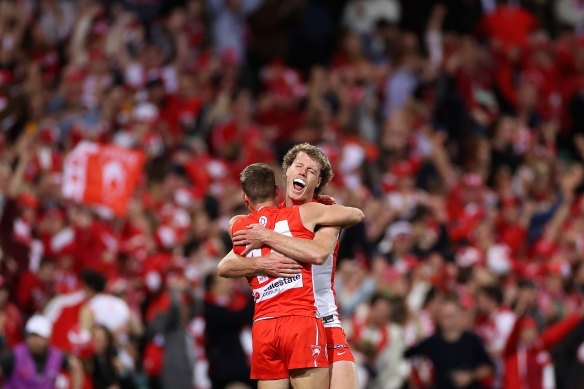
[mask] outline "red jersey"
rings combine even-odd
[[[316,317],[316,309],[313,285],[313,266],[309,264],[303,264],[303,268],[300,274],[290,278],[274,278],[260,275],[248,278],[253,294],[255,302],[255,308],[254,321],[263,319],[296,315]],[[247,216],[236,220],[232,228],[232,235],[237,231],[245,229],[248,225],[258,223],[267,228],[288,236],[306,239],[313,239],[314,233],[306,228],[301,222],[298,205],[280,209],[273,207],[263,207]],[[258,257],[268,254],[271,250],[268,246],[260,249],[252,250],[246,257]],[[246,247],[243,246],[233,246],[234,252],[240,255]]]

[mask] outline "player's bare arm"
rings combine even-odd
[[[228,278],[249,277],[257,275],[267,275],[273,277],[292,277],[300,272],[303,267],[299,263],[292,259],[288,258],[281,254],[274,252],[262,257],[248,258],[244,256],[240,256],[236,254],[232,250],[218,263],[218,275],[222,277]],[[244,215],[237,215],[232,218],[229,223],[228,230],[231,236],[232,227],[235,221]]]
[[[266,245],[283,254],[288,257],[304,263],[320,265],[326,261],[335,248],[340,230],[340,227],[322,227],[317,230],[312,240],[286,236],[265,228],[259,224],[254,224],[249,226],[246,230],[237,231],[234,235],[234,244],[243,245],[247,245],[244,255],[251,250]]]
[[[264,228],[260,224],[248,225],[248,229],[239,231],[234,234],[233,240],[235,245],[248,245],[244,255],[251,250],[266,245],[287,256],[302,262],[320,265],[324,263],[333,251],[336,244],[340,228],[336,227],[323,227],[317,231],[313,240],[302,239],[285,236]],[[309,229],[313,229],[318,225],[349,227],[362,221],[364,217],[363,212],[357,208],[345,207],[338,205],[325,205],[317,203],[308,203],[300,206],[300,214],[303,224]]]
[[[347,207],[339,205],[326,205],[314,202],[310,202],[302,205],[299,208],[300,217],[304,226],[310,230],[315,230],[317,225],[326,226],[338,226],[344,228],[348,228],[361,222],[364,218],[364,214],[359,208]]]
[[[225,278],[251,277],[257,275],[267,275],[271,277],[292,277],[301,272],[303,266],[295,260],[287,257],[277,252],[273,252],[261,257],[249,258],[240,256],[236,254],[232,250],[218,263],[218,275]]]

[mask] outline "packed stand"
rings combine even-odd
[[[216,277],[217,263],[232,246],[226,230],[230,216],[245,213],[237,174],[249,163],[268,162],[277,170],[283,154],[295,143],[307,141],[320,146],[332,161],[335,177],[325,190],[339,202],[364,209],[366,222],[342,233],[335,287],[345,330],[356,356],[362,388],[442,387],[577,388],[584,384],[584,199],[583,194],[584,124],[584,6],[577,1],[440,1],[354,0],[350,1],[252,0],[118,1],[17,0],[0,2],[0,185],[3,211],[0,221],[0,326],[4,341],[0,362],[5,387],[17,387],[15,372],[46,368],[58,388],[234,388],[255,386],[249,379],[250,332],[253,304],[245,281]],[[116,211],[94,204],[107,202],[110,193],[99,194],[98,202],[67,196],[65,164],[82,141],[144,151],[143,165],[110,188],[115,192],[130,187],[131,199]],[[36,363],[16,367],[24,340]]]

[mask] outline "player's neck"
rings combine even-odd
[[[265,207],[277,207],[276,201],[274,200],[269,200],[269,201],[258,203],[253,205],[253,211],[258,211]]]
[[[288,197],[286,199],[286,204],[287,208],[289,206],[301,205],[309,202],[302,199],[295,200]]]

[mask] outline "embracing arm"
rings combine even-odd
[[[348,228],[362,221],[364,217],[363,213],[359,208],[347,207],[335,204],[333,205],[326,205],[314,202],[304,204],[299,207],[299,211],[300,217],[304,226],[309,229],[314,230],[317,225],[326,226],[337,226],[345,228]]]
[[[253,276],[262,272],[259,266],[259,262],[256,257],[255,259],[243,257],[236,254],[232,250],[218,263],[218,275],[227,278],[235,278],[247,276]]]
[[[222,259],[218,265],[218,275],[227,278],[249,277],[257,275],[267,275],[273,277],[292,277],[300,272],[303,266],[296,261],[276,252],[260,257],[249,258],[240,256],[236,254],[232,250]]]
[[[287,256],[301,262],[319,265],[324,263],[333,251],[336,245],[339,233],[339,227],[324,227],[317,230],[313,239],[304,239],[287,236],[265,228],[258,224],[253,224],[248,227],[248,229],[239,231],[235,233],[233,238],[234,244],[243,245],[249,245],[244,253],[252,249],[266,245]]]

